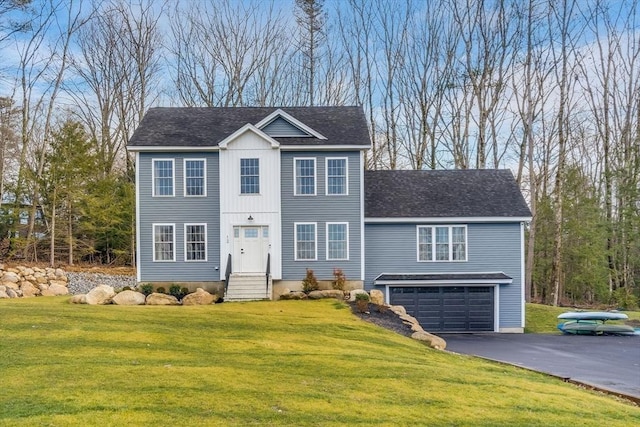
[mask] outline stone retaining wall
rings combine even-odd
[[[14,268],[7,268],[2,264],[0,264],[0,298],[10,298],[65,295],[69,294],[68,285],[68,278],[64,270],[57,268],[46,268],[18,266]]]

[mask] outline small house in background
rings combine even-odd
[[[225,295],[226,300],[277,298],[286,289],[299,290],[307,269],[312,269],[319,280],[329,284],[335,268],[343,271],[351,288],[381,289],[389,303],[402,305],[430,331],[486,331],[523,332],[524,322],[524,223],[530,219],[530,212],[510,171],[503,170],[419,171],[365,171],[364,153],[371,146],[365,117],[361,107],[238,107],[234,108],[150,108],[127,146],[136,155],[137,281],[165,286],[177,282],[193,287],[200,286]]]

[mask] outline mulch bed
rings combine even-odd
[[[353,313],[360,318],[366,321],[405,336],[410,337],[413,333],[408,325],[405,324],[397,315],[387,308],[386,310],[381,311],[379,306],[375,304],[369,304],[368,312],[362,313],[357,308],[355,302],[350,302],[349,304]]]

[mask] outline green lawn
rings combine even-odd
[[[526,322],[525,333],[560,333],[556,326],[562,321],[557,319],[557,316],[562,313],[575,310],[565,307],[556,307],[538,304],[526,304]],[[627,311],[623,313],[626,313],[630,319],[640,320],[640,312],[636,311]],[[609,321],[610,324],[625,323],[621,321]]]
[[[488,425],[536,425],[627,426],[640,424],[640,408],[609,396],[587,391],[544,375],[482,360],[433,350],[415,341],[357,319],[342,302],[330,301],[297,301],[234,303],[195,307],[165,307],[81,306],[66,304],[67,298],[35,298],[0,301],[0,426],[28,425],[77,426],[186,425]]]

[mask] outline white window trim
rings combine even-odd
[[[294,157],[293,162],[293,180],[294,196],[300,196],[304,197],[309,196],[317,196],[317,177],[318,173],[317,168],[317,159],[314,157]],[[297,185],[297,172],[296,174],[297,169],[296,165],[298,160],[312,160],[314,165],[314,190],[313,194],[300,194],[296,191],[298,190]]]
[[[348,157],[325,157],[325,195],[330,196],[349,196],[349,172],[348,174],[349,166],[349,161]],[[329,160],[345,160],[345,193],[331,194],[328,191],[329,187],[328,182],[328,164]]]
[[[208,232],[206,223],[185,223],[184,226],[184,235],[183,233],[184,239],[184,261],[190,263],[208,262]],[[204,255],[204,259],[200,260],[187,260],[187,226],[204,226],[204,246],[205,250]]]
[[[318,229],[317,222],[294,222],[294,261],[318,261]],[[300,225],[314,225],[314,229],[315,257],[312,259],[299,259],[297,255],[298,253],[297,249],[298,247],[297,226]]]
[[[416,225],[416,261],[422,263],[435,263],[454,262],[452,263],[469,262],[468,234],[468,229],[467,225],[461,224],[439,224],[435,225]],[[449,256],[447,260],[436,260],[436,239],[435,228],[444,228],[448,228],[448,234]],[[465,259],[459,260],[453,260],[453,241],[452,228],[464,228],[465,232]],[[419,233],[421,228],[432,228],[432,240],[431,244],[432,248],[432,259],[428,260],[420,260],[420,238]]]
[[[326,260],[337,261],[349,261],[349,222],[327,222],[326,225]],[[329,225],[345,225],[346,227],[346,236],[345,234],[346,242],[346,258],[329,258]]]
[[[177,250],[176,245],[176,228],[175,223],[152,223],[152,244],[153,262],[176,262],[176,254]],[[160,260],[156,259],[156,250],[155,246],[156,242],[155,237],[155,228],[158,226],[171,226],[173,229],[173,238],[172,242],[173,246],[173,258],[169,260]]]
[[[183,179],[184,197],[188,197],[201,198],[207,196],[207,163],[206,158],[183,158]],[[187,174],[186,169],[187,169],[186,165],[187,161],[203,161],[203,195],[187,195]]]
[[[239,159],[238,169],[239,173],[239,185],[238,194],[243,197],[250,196],[256,196],[261,195],[262,187],[262,178],[260,162],[260,157],[243,157]],[[242,193],[242,160],[258,160],[258,192],[254,193]]]
[[[170,159],[158,158],[152,158],[152,197],[175,197],[176,192],[175,179],[176,174],[175,165],[175,159],[171,158]],[[155,182],[155,161],[170,161],[172,165],[172,195],[157,195],[155,189],[156,191]]]

